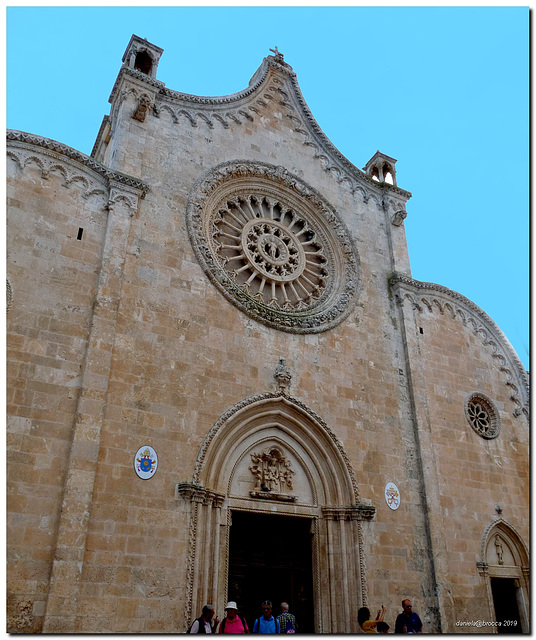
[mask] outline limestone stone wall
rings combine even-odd
[[[382,189],[373,184],[354,192],[330,170],[287,115],[298,107],[284,108],[274,100],[256,106],[249,119],[236,112],[240,125],[230,117],[227,127],[198,118],[195,128],[184,114],[174,118],[162,98],[158,118],[149,113],[143,123],[131,117],[137,105],[135,93],[127,90],[114,125],[122,144],[111,162],[114,169],[142,178],[151,187],[132,224],[125,264],[115,346],[94,499],[85,563],[82,594],[78,611],[80,630],[91,631],[97,616],[101,630],[171,631],[184,622],[180,612],[185,603],[187,533],[183,504],[174,500],[173,483],[190,479],[198,451],[208,430],[225,411],[248,396],[275,389],[273,374],[280,357],[284,357],[292,373],[290,393],[320,415],[344,445],[356,473],[360,494],[377,504],[377,522],[363,524],[371,601],[389,605],[392,617],[400,599],[410,593],[427,624],[437,624],[429,573],[422,499],[415,464],[406,463],[416,447],[408,416],[410,409],[404,388],[404,354],[396,306],[389,293],[388,276],[396,265],[391,252],[391,234],[403,234],[403,227],[393,227],[382,203]],[[320,192],[331,203],[349,229],[360,259],[360,280],[356,306],[348,318],[334,329],[315,335],[294,335],[263,326],[230,304],[205,276],[193,252],[186,226],[187,196],[206,169],[237,158],[283,166]],[[161,454],[158,474],[149,482],[141,484],[132,471],[132,454],[147,440]],[[404,509],[391,513],[383,498],[383,488],[390,479],[404,487]],[[99,572],[121,570],[121,587],[100,579],[97,591],[92,576],[99,566]],[[428,601],[420,593],[424,582]]]
[[[437,583],[443,598],[443,629],[450,632],[490,632],[490,627],[475,628],[455,627],[458,621],[495,620],[489,582],[488,563],[498,565],[498,559],[487,559],[485,552],[486,535],[493,523],[509,531],[505,539],[520,551],[516,561],[504,563],[518,569],[502,567],[497,574],[515,575],[528,602],[527,561],[522,559],[529,534],[529,449],[527,376],[507,340],[489,317],[467,299],[442,287],[425,283],[405,283],[403,277],[393,284],[404,316],[407,344],[411,360],[411,391],[420,400],[416,409],[431,540],[434,546]],[[499,430],[497,436],[484,437],[472,427],[466,404],[475,395],[492,406]],[[523,631],[528,631],[527,620],[522,619]],[[487,417],[482,424],[487,428]]]
[[[58,523],[79,389],[86,351],[106,225],[106,217],[103,181],[80,166],[74,167],[59,156],[47,155],[43,150],[27,144],[10,146],[6,167],[9,216],[7,231],[7,274],[11,297],[7,318],[7,455],[9,470],[7,477],[7,531],[8,629],[20,632],[40,630],[45,609],[52,563],[58,532]],[[91,195],[90,180],[96,193]]]
[[[271,56],[253,77],[247,90],[224,99],[195,98],[171,91],[153,78],[123,67],[112,93],[110,116],[99,135],[92,160],[56,151],[55,168],[40,142],[13,140],[13,160],[8,160],[10,210],[8,271],[14,299],[8,314],[9,363],[8,400],[10,446],[8,557],[11,630],[58,632],[183,632],[209,595],[221,616],[225,602],[225,529],[232,503],[224,487],[193,485],[201,451],[212,428],[230,411],[239,411],[245,399],[279,392],[308,416],[339,453],[321,464],[342,467],[332,477],[354,478],[358,494],[345,504],[313,504],[310,513],[317,519],[317,631],[356,632],[355,621],[346,613],[357,604],[388,608],[386,619],[392,627],[402,599],[410,596],[428,631],[451,630],[457,618],[471,616],[470,601],[482,617],[490,601],[477,567],[482,537],[500,502],[506,520],[528,540],[526,508],[527,430],[523,376],[514,371],[520,402],[512,402],[499,357],[455,317],[414,309],[391,278],[395,272],[412,285],[402,220],[410,193],[366,178],[327,141],[305,105],[291,68]],[[328,204],[330,231],[347,244],[356,264],[355,298],[327,330],[280,330],[254,318],[218,289],[193,248],[190,221],[193,193],[207,176],[220,177],[225,162],[269,167],[271,179],[305,198]],[[470,391],[482,391],[495,402],[501,414],[501,437],[485,443],[466,422],[463,403]],[[134,454],[146,444],[158,453],[158,471],[147,481],[134,472]],[[401,508],[391,511],[383,494],[388,481],[400,487]],[[283,357],[291,382],[283,394],[273,374]],[[333,597],[350,571],[351,602]],[[253,508],[273,513],[285,511],[279,502],[263,502]],[[338,278],[344,258],[336,255],[331,278]],[[307,514],[309,506],[297,505],[294,512]],[[340,487],[330,495],[348,495]]]

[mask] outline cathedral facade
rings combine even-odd
[[[467,298],[438,284],[415,281],[411,276],[404,226],[409,193],[397,185],[395,159],[379,151],[359,170],[328,141],[309,111],[292,69],[277,50],[265,58],[243,92],[212,99],[172,91],[156,76],[162,49],[134,35],[129,43],[91,157],[39,135],[7,131],[8,257],[7,500],[7,628],[8,632],[127,633],[185,632],[207,602],[222,618],[226,601],[235,600],[251,627],[263,600],[287,601],[303,633],[356,633],[358,607],[385,608],[392,629],[403,598],[410,598],[427,632],[482,632],[529,629],[529,469],[528,376],[513,348],[491,318]]]

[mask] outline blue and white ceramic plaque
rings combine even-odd
[[[388,482],[385,488],[385,498],[388,505],[390,509],[395,510],[399,508],[400,504],[400,493],[397,486],[393,482]]]
[[[136,473],[141,479],[146,480],[154,476],[156,472],[158,464],[158,458],[156,452],[152,447],[145,445],[139,449],[134,458],[134,466]]]

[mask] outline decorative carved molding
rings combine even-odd
[[[294,132],[303,137],[302,144],[314,149],[314,157],[322,163],[324,171],[331,173],[339,184],[345,184],[353,194],[360,192],[365,202],[375,193],[380,202],[383,194],[389,193],[397,196],[405,203],[412,194],[391,184],[375,182],[345,157],[331,142],[320,128],[305,102],[292,67],[283,60],[280,53],[273,56],[266,56],[251,79],[248,88],[231,95],[215,97],[196,96],[168,89],[164,84],[138,71],[124,67],[120,71],[109,100],[113,104],[117,99],[117,93],[125,76],[130,76],[140,87],[142,83],[157,90],[155,106],[156,114],[166,111],[170,113],[174,122],[179,122],[179,115],[183,115],[192,126],[197,126],[197,119],[201,119],[211,129],[216,121],[229,130],[231,122],[241,124],[244,118],[252,122],[270,101],[282,106],[286,116],[292,123]]]
[[[322,514],[326,519],[335,520],[359,520],[357,521],[371,520],[374,518],[376,511],[376,507],[368,500],[361,499],[357,504],[348,506],[322,507]]]
[[[187,223],[189,235],[197,258],[209,278],[226,298],[251,317],[271,327],[294,333],[313,333],[330,329],[349,315],[355,301],[359,277],[359,260],[349,233],[333,208],[314,189],[282,167],[265,163],[240,160],[223,163],[206,172],[196,182],[191,192],[187,208]],[[237,270],[233,262],[240,263]]]
[[[493,402],[484,394],[480,392],[470,393],[466,399],[465,404],[465,415],[470,425],[477,434],[486,439],[492,439],[498,436],[500,431],[500,420],[498,412],[495,407]]]
[[[225,500],[225,496],[195,483],[185,482],[180,482],[176,484],[176,498],[180,497],[187,501],[194,503],[199,503],[217,508],[221,508]]]
[[[516,418],[523,413],[527,418],[529,414],[529,385],[528,376],[516,352],[495,322],[478,306],[462,295],[438,284],[417,281],[403,274],[393,274],[389,281],[390,286],[394,293],[398,304],[403,304],[407,299],[412,305],[414,310],[419,313],[423,313],[423,306],[427,308],[429,312],[438,311],[443,315],[446,311],[453,318],[460,320],[464,326],[471,326],[474,334],[482,338],[482,344],[492,350],[492,357],[498,360],[498,369],[505,374],[506,379],[505,383],[511,391],[510,399],[517,406],[513,414]]]
[[[229,409],[220,417],[209,431],[202,444],[195,463],[193,477],[193,483],[199,485],[201,474],[208,449],[215,437],[225,424],[238,413],[257,404],[260,408],[263,404],[273,401],[284,403],[296,409],[317,424],[337,449],[342,459],[351,482],[355,504],[359,504],[359,492],[354,470],[343,446],[337,437],[324,421],[312,410],[299,400],[291,396],[283,396],[279,393],[266,392],[244,399]]]
[[[368,606],[368,590],[366,576],[366,561],[364,551],[363,528],[362,524],[359,520],[357,524],[358,528],[359,561],[360,565],[361,589],[363,606]]]
[[[6,278],[6,313],[10,310],[13,304],[13,291],[12,286],[9,280],[9,279]]]
[[[141,181],[119,172],[113,171],[90,157],[67,146],[50,139],[19,131],[7,130],[7,148],[12,157],[18,156],[19,165],[23,168],[26,164],[19,158],[20,150],[24,150],[27,154],[33,148],[40,154],[39,158],[35,156],[37,164],[41,166],[42,174],[45,179],[53,168],[60,167],[60,171],[66,172],[65,166],[57,165],[58,161],[63,161],[69,169],[73,169],[72,161],[86,168],[107,182],[114,181],[122,185],[139,191],[142,199],[149,189],[147,185]],[[87,178],[83,176],[71,175],[66,181],[66,187],[77,179],[87,182]],[[30,158],[25,158],[26,162]]]

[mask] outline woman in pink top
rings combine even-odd
[[[225,606],[226,615],[220,623],[219,633],[234,634],[240,634],[249,633],[249,631],[246,620],[238,614],[236,602],[231,601]]]

